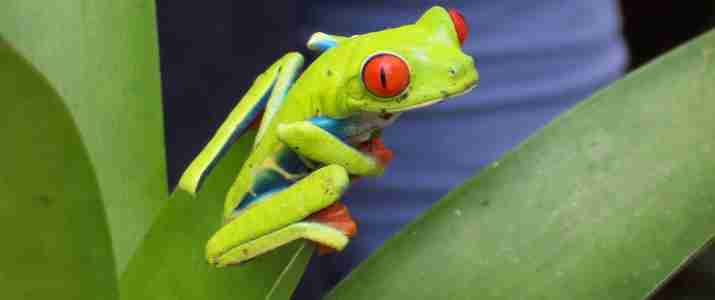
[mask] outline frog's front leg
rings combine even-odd
[[[277,129],[278,137],[281,141],[297,153],[311,160],[320,162],[324,164],[335,164],[344,167],[350,174],[364,176],[372,176],[381,175],[384,171],[384,162],[376,157],[362,152],[346,142],[347,137],[342,134],[339,130],[333,130],[324,128],[321,123],[329,118],[314,118],[313,120],[303,121],[285,124],[279,124]]]
[[[308,239],[335,249],[340,250],[348,243],[348,235],[335,228],[318,222],[304,221],[310,215],[330,205],[338,200],[349,184],[348,172],[340,165],[328,165],[317,170],[280,191],[266,196],[266,198],[242,210],[211,237],[206,246],[206,255],[209,262],[218,266],[225,266],[242,262],[298,239]]]

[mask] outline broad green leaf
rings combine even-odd
[[[715,98],[715,32],[711,32],[646,66],[570,110],[495,163],[449,194],[424,215],[404,229],[358,268],[329,295],[329,299],[642,299],[715,235]]]
[[[205,257],[205,243],[209,238],[222,224],[223,203],[227,192],[247,155],[252,143],[254,131],[248,136],[240,139],[238,144],[232,146],[209,176],[195,199],[181,190],[175,191],[147,235],[145,240],[129,264],[120,281],[120,293],[122,299],[209,299],[213,300],[230,299],[288,299],[304,269],[313,249],[312,245],[302,242],[293,243],[239,266],[218,269],[208,264]]]
[[[94,168],[108,219],[117,271],[120,274],[168,196],[166,183],[157,42],[154,1],[134,0],[115,1],[111,0],[2,0],[0,4],[0,36],[21,53],[53,86],[71,113]]]
[[[110,240],[103,205],[92,167],[76,126],[63,102],[44,77],[0,38],[0,135],[3,141],[0,150],[0,233],[3,241],[0,251],[0,299],[117,299],[117,286]]]

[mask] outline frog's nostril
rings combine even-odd
[[[451,77],[452,75],[452,77],[456,76],[457,72],[457,69],[454,67],[449,67],[448,71]]]

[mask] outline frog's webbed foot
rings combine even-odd
[[[379,137],[375,136],[367,141],[359,145],[360,151],[369,155],[373,157],[377,160],[380,165],[385,166],[391,161],[393,157],[393,153],[390,149],[385,147],[382,141]]]
[[[335,202],[329,206],[315,213],[308,217],[308,221],[320,223],[334,228],[338,230],[348,237],[353,237],[357,231],[357,225],[349,213],[345,205],[339,202]],[[318,253],[321,255],[327,254],[335,251],[336,250],[328,245],[320,244],[318,241]]]
[[[315,171],[284,189],[268,196],[264,199],[243,209],[232,219],[214,234],[206,245],[206,255],[209,262],[218,266],[237,264],[298,239],[307,239],[340,251],[348,242],[348,236],[340,230],[334,227],[305,219],[310,215],[327,207],[339,199],[349,184],[347,171],[339,165],[328,165]]]
[[[385,147],[381,140],[379,136],[371,136],[368,140],[356,145],[360,152],[373,158],[384,169],[390,161],[391,161],[393,157],[393,153],[391,149]],[[351,182],[354,182],[361,178],[362,176],[355,175],[351,175],[350,178]]]

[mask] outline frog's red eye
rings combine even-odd
[[[376,96],[385,98],[397,96],[405,90],[409,84],[410,80],[409,68],[406,62],[401,58],[395,55],[387,53],[382,53],[371,56],[363,65],[362,74],[362,80],[365,86],[370,92]]]
[[[467,24],[462,14],[458,10],[454,9],[449,9],[448,13],[451,18],[456,32],[461,46],[466,39],[469,31]]]

